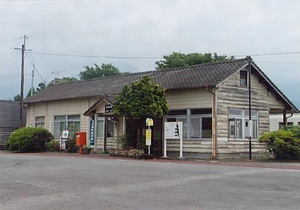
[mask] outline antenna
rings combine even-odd
[[[50,73],[55,74],[56,74],[56,77],[54,79],[54,86],[55,84],[55,79],[58,78],[58,75],[63,72],[65,71],[53,71]]]

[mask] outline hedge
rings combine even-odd
[[[42,128],[29,127],[25,127],[17,130],[12,133],[9,138],[5,146],[6,149],[10,151],[25,152],[37,152],[46,151],[46,146],[44,145],[54,139],[53,135],[46,129]]]
[[[270,151],[272,151],[276,159],[280,159],[299,160],[300,158],[300,128],[295,126],[287,126],[281,130],[270,132],[265,133],[260,137],[259,141],[262,142],[266,143],[267,146]]]

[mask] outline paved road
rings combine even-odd
[[[0,153],[0,209],[41,209],[45,210],[52,209],[188,209],[300,209],[300,164],[234,163],[169,161],[148,161],[112,158],[103,158],[98,156],[56,155],[14,154]]]

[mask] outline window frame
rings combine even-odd
[[[186,140],[191,141],[196,140],[194,141],[205,140],[210,140],[213,138],[211,137],[209,138],[205,137],[204,139],[203,134],[202,126],[203,122],[202,118],[210,118],[212,121],[212,114],[191,114],[193,110],[197,110],[195,109],[185,109],[186,113],[186,115],[167,115],[166,118],[167,122],[174,122],[179,122],[186,121],[186,123],[183,123],[183,133],[184,131],[183,139]],[[198,128],[200,133],[199,137],[194,138],[193,136],[192,138],[192,128],[193,130],[192,123],[192,119],[199,119],[199,128]],[[183,110],[181,110],[171,110],[174,112],[179,112]],[[207,110],[210,108],[205,108],[207,109],[203,109],[203,110]],[[211,133],[212,131],[212,123],[211,125]],[[173,121],[168,121],[171,120]],[[211,135],[212,137],[212,132]]]
[[[249,120],[249,110],[233,108],[229,108],[228,111],[228,140],[231,140],[244,141],[248,139],[245,134],[246,132],[246,124]],[[259,122],[258,111],[256,110],[251,110],[251,119],[253,122],[253,131],[253,135],[252,140],[258,140],[259,136],[259,132],[258,128]],[[240,121],[242,126],[241,129],[241,139],[237,134],[238,130],[236,126],[237,126],[237,121]],[[234,121],[234,137],[232,137],[231,132],[232,127],[231,126],[230,121]],[[232,112],[240,113],[242,114],[235,114]],[[255,126],[254,124],[255,122]]]
[[[38,127],[45,128],[45,116],[36,116],[35,119],[35,127]],[[38,120],[41,119],[43,120]],[[38,126],[39,125],[41,126]]]
[[[70,132],[69,133],[69,138],[72,138],[72,135],[76,134],[74,133],[80,131],[81,123],[81,115],[79,114],[71,114],[69,115],[55,115],[54,118],[54,136],[55,138],[59,138],[61,136],[63,130],[67,130],[72,131]],[[75,123],[79,123],[79,127],[78,131],[74,130],[75,129],[70,130],[71,123],[73,126],[74,124]],[[57,132],[56,129],[58,122],[59,124],[59,136],[57,136]],[[63,125],[63,123],[65,128],[62,130],[61,129],[61,125]]]
[[[239,82],[240,86],[241,87],[248,87],[248,72],[243,70],[241,70],[240,73],[240,84]]]
[[[278,122],[278,126],[279,130],[283,129],[285,125],[283,125],[283,122]],[[292,126],[295,124],[292,122],[287,122],[287,126]],[[300,124],[299,125],[300,122],[298,122],[298,123],[298,127]]]

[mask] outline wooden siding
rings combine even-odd
[[[97,98],[84,99],[78,99],[58,101],[40,103],[36,103],[29,106],[27,110],[27,126],[31,126],[31,127],[35,126],[35,118],[39,116],[45,116],[45,128],[49,130],[50,132],[54,133],[54,116],[61,115],[80,115],[80,131],[87,131],[87,138],[89,135],[89,117],[84,116],[83,113],[91,106],[96,102]]]
[[[217,159],[229,158],[244,157],[248,157],[249,151],[248,142],[240,141],[233,141],[235,142],[229,141],[222,141],[217,143]],[[212,141],[197,141],[183,140],[183,157],[190,158],[211,159],[212,155]],[[252,158],[258,157],[259,158],[264,157],[268,157],[269,153],[265,145],[261,143],[256,142],[252,142]],[[175,157],[179,156],[180,147],[179,140],[167,140],[167,156]]]
[[[2,147],[7,141],[11,133],[20,127],[20,106],[18,101],[6,101],[0,100],[0,147]],[[26,118],[26,109],[24,109],[23,112],[23,123],[25,126]]]
[[[249,87],[242,87],[239,85],[240,81],[240,76],[239,72],[238,72],[224,82],[217,90],[217,135],[218,139],[228,139],[228,108],[245,109],[245,110],[249,109]],[[284,109],[284,104],[276,99],[276,97],[268,92],[266,85],[260,82],[258,76],[252,73],[251,78],[251,102],[252,110],[258,111],[258,121],[259,135],[269,131],[269,110],[274,108],[275,109]]]
[[[211,108],[212,106],[212,94],[204,89],[190,89],[190,90],[170,91],[167,92],[167,100],[170,110],[174,109],[174,110],[178,109],[199,108]]]

